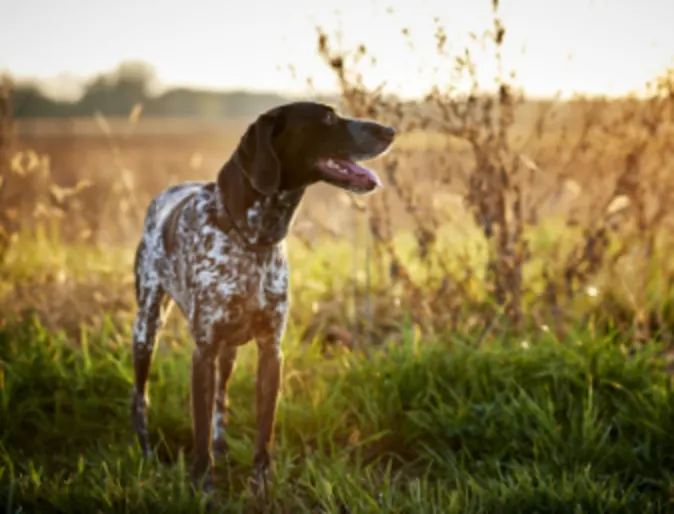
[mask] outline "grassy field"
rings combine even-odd
[[[346,356],[325,362],[315,348],[287,344],[284,395],[279,407],[275,477],[271,493],[273,512],[336,512],[341,504],[356,512],[667,512],[670,504],[672,397],[667,377],[653,372],[646,354],[627,358],[615,341],[595,340],[585,333],[578,342],[533,341],[530,349],[500,343],[479,351],[455,334],[449,342],[416,341],[410,333],[402,346],[376,353],[371,361]],[[128,424],[129,354],[124,336],[111,330],[85,334],[85,351],[75,351],[70,343],[31,324],[2,328],[3,357],[6,361],[2,399],[2,504],[6,512],[76,512],[179,512],[195,508],[185,477],[190,444],[187,380],[189,349],[179,344],[159,357],[153,379],[152,435],[159,447],[157,460],[141,461]],[[218,495],[226,511],[239,512],[256,507],[244,490],[250,468],[253,427],[253,361],[246,351],[232,386],[231,463],[220,463],[217,475]]]
[[[254,346],[244,348],[231,386],[230,461],[218,463],[216,500],[223,512],[383,512],[540,513],[671,512],[674,406],[666,358],[672,351],[672,310],[669,218],[644,205],[670,207],[671,180],[655,182],[653,168],[664,176],[673,161],[666,119],[660,136],[644,149],[636,175],[641,185],[625,186],[623,169],[613,167],[639,139],[572,133],[588,150],[572,156],[561,129],[551,129],[529,149],[549,170],[541,183],[525,183],[525,193],[571,190],[571,199],[557,198],[519,237],[515,223],[504,234],[525,241],[531,255],[513,267],[507,248],[495,249],[467,208],[455,203],[456,195],[467,196],[476,157],[460,142],[412,131],[389,159],[377,164],[388,186],[370,199],[367,210],[333,189],[322,187],[308,197],[290,241],[294,306],[285,346],[283,390],[275,433],[275,474],[268,506],[247,491],[254,434]],[[205,501],[192,496],[187,473],[192,453],[188,383],[190,344],[182,318],[175,312],[162,335],[151,379],[150,431],[158,452],[153,460],[142,461],[129,423],[131,376],[129,332],[135,307],[131,272],[132,248],[148,197],[170,182],[211,177],[236,141],[233,128],[220,135],[78,135],[20,134],[8,152],[3,227],[9,228],[0,268],[0,512],[195,512]],[[519,293],[522,327],[513,327],[513,307],[503,307]],[[627,216],[601,247],[601,227],[613,227],[616,213]],[[427,222],[433,219],[431,259],[424,255]],[[514,268],[522,271],[522,283],[499,284]],[[569,153],[563,163],[553,159],[556,144]],[[569,220],[586,206],[600,209],[586,211],[575,224]],[[498,287],[505,287],[506,302],[498,303]],[[503,266],[499,275],[489,275],[494,262]],[[613,206],[627,194],[628,208]],[[363,231],[369,224],[370,256]],[[448,184],[440,175],[464,178]],[[392,161],[403,172],[389,174]],[[67,190],[86,180],[83,190]]]
[[[425,335],[411,320],[400,324],[395,335],[364,352],[326,343],[321,337],[307,340],[302,325],[312,317],[311,300],[300,295],[284,346],[285,360],[275,445],[275,475],[267,508],[272,512],[499,512],[605,513],[670,512],[673,457],[674,394],[660,355],[666,346],[655,341],[635,346],[629,334],[599,333],[591,325],[576,326],[560,341],[552,333],[515,337],[473,330]],[[188,382],[192,347],[182,318],[176,313],[162,334],[151,378],[150,430],[157,457],[143,461],[129,423],[132,371],[129,333],[133,308],[129,278],[130,252],[121,248],[115,252],[76,248],[42,240],[21,242],[4,262],[4,298],[13,297],[15,304],[4,304],[0,336],[0,503],[2,512],[192,512],[204,507],[203,498],[192,498],[187,471],[192,453]],[[255,347],[249,344],[240,355],[232,384],[229,440],[232,452],[229,462],[219,462],[216,474],[217,502],[223,512],[259,512],[266,508],[248,492],[254,425]],[[293,247],[294,289],[300,293],[312,283],[330,283],[317,255]]]
[[[319,184],[307,194],[290,239],[292,306],[274,451],[275,475],[266,506],[248,492],[254,426],[255,350],[252,344],[241,351],[231,387],[230,461],[218,463],[215,496],[221,512],[440,513],[618,513],[673,512],[674,410],[671,377],[674,342],[674,240],[674,72],[659,77],[647,98],[525,102],[502,76],[495,95],[460,98],[443,85],[413,106],[362,86],[355,66],[366,50],[341,54],[319,33],[319,52],[341,82],[344,111],[393,124],[401,135],[392,152],[372,163],[386,187],[364,200]],[[9,115],[0,118],[0,512],[197,512],[206,500],[193,497],[186,473],[192,456],[188,380],[192,345],[177,311],[163,330],[150,382],[150,429],[157,457],[142,460],[130,426],[130,329],[135,306],[131,268],[134,247],[149,199],[166,186],[183,180],[212,180],[237,143],[246,121],[144,120],[135,107],[125,119],[23,120],[13,126]],[[470,80],[472,62],[451,58],[453,71]],[[492,39],[498,53],[504,32],[497,30]]]

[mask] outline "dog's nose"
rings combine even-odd
[[[396,134],[396,130],[392,127],[383,125],[381,125],[378,131],[378,135],[382,140],[391,141],[395,138]]]

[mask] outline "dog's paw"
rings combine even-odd
[[[132,394],[131,417],[131,423],[136,435],[141,448],[142,455],[149,458],[152,454],[152,450],[149,441],[149,436],[147,428],[147,417],[146,413],[148,405],[148,400],[143,396],[135,392]]]
[[[269,487],[271,479],[270,467],[268,463],[266,465],[260,464],[254,466],[249,482],[251,491],[253,496],[267,503],[269,499]]]
[[[198,481],[193,479],[193,483],[192,494],[194,499],[200,499],[204,504],[205,509],[207,512],[212,511],[217,507],[214,495],[214,487],[210,476],[207,476]]]
[[[216,459],[220,459],[223,458],[227,459],[229,455],[229,446],[224,438],[213,439],[212,449],[213,447],[213,454]]]

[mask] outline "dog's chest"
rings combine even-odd
[[[164,247],[165,257],[159,260],[165,264],[159,267],[162,284],[188,317],[201,326],[226,326],[230,338],[243,341],[250,335],[252,329],[262,317],[279,321],[285,318],[288,305],[288,281],[289,273],[284,242],[260,252],[247,249],[233,232],[225,230],[211,220],[212,198],[204,194],[197,196],[192,204],[186,205],[175,227],[174,245],[170,250]]]
[[[206,228],[200,241],[199,251],[191,253],[194,259],[194,286],[204,295],[213,299],[213,301],[227,303],[236,300],[237,305],[247,312],[268,309],[276,300],[284,300],[287,294],[288,272],[284,246],[280,245],[261,254],[245,249],[228,235],[217,230]]]

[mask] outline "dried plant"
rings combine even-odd
[[[449,51],[444,27],[436,23],[437,54],[446,64],[442,77],[421,100],[404,102],[383,85],[375,90],[365,86],[369,63],[377,60],[364,45],[343,49],[335,36],[319,30],[317,51],[336,76],[341,92],[339,104],[353,115],[372,117],[395,126],[401,135],[393,151],[378,162],[387,187],[371,197],[360,199],[316,187],[308,195],[294,232],[297,252],[309,252],[315,260],[324,251],[324,282],[299,289],[310,335],[320,326],[352,327],[353,345],[395,337],[407,317],[422,331],[478,331],[480,342],[507,332],[550,330],[561,336],[579,320],[591,319],[599,327],[633,331],[637,339],[656,336],[668,338],[674,314],[668,286],[674,278],[668,259],[674,190],[673,171],[674,71],[652,81],[646,98],[629,97],[618,99],[576,97],[572,101],[527,99],[506,67],[501,50],[508,35],[494,2],[492,26],[473,41],[493,54],[498,70],[493,85],[480,83],[473,48]],[[131,245],[139,233],[143,211],[151,196],[174,181],[210,178],[233,149],[245,124],[215,127],[204,123],[144,119],[140,104],[124,119],[71,120],[23,122],[13,136],[8,88],[4,88],[0,134],[0,211],[2,252],[8,248],[14,234],[48,224],[56,227],[62,241]],[[346,265],[336,271],[333,250],[351,246]],[[468,93],[457,87],[469,83]]]
[[[12,135],[12,118],[11,87],[8,79],[3,77],[0,87],[0,206],[6,206],[8,202],[6,184],[9,171],[9,156],[11,151]],[[9,246],[13,232],[12,228],[14,224],[7,216],[6,208],[0,207],[0,264]]]
[[[674,104],[672,72],[653,83],[647,100],[632,98],[617,100],[579,98],[567,104],[556,101],[541,102],[533,122],[526,123],[532,105],[517,91],[511,75],[504,72],[501,49],[507,33],[493,1],[493,25],[482,37],[493,49],[499,69],[494,93],[487,93],[478,80],[470,48],[456,56],[446,52],[446,34],[440,25],[436,32],[437,51],[451,63],[453,81],[448,85],[437,84],[420,104],[407,103],[385,93],[383,88],[373,91],[364,86],[360,65],[369,54],[362,44],[353,53],[332,47],[328,33],[319,32],[318,51],[341,85],[343,105],[355,115],[366,115],[395,124],[398,131],[411,137],[420,130],[441,135],[441,150],[400,149],[385,157],[382,164],[390,190],[411,221],[417,249],[416,262],[426,267],[425,273],[409,273],[411,262],[394,243],[398,231],[391,227],[390,195],[383,193],[371,202],[370,230],[377,245],[375,255],[386,255],[390,264],[389,283],[380,284],[380,300],[385,304],[392,284],[402,283],[402,311],[413,311],[416,322],[428,329],[464,328],[479,325],[491,331],[495,325],[518,333],[526,327],[553,327],[560,335],[576,317],[597,312],[582,303],[585,296],[596,297],[600,281],[613,289],[600,291],[601,296],[620,295],[618,285],[626,281],[625,258],[637,265],[628,272],[631,282],[643,284],[628,295],[633,305],[632,325],[639,337],[648,337],[649,311],[646,283],[652,270],[658,232],[670,221],[672,148],[671,125]],[[481,270],[469,258],[438,244],[443,234],[464,228],[469,215],[487,253]],[[565,218],[550,249],[535,251],[533,237],[543,231],[547,221]],[[457,222],[431,199],[440,197],[443,190],[461,195],[463,214]],[[472,86],[468,95],[459,94],[453,84],[467,78]],[[428,178],[432,185],[423,187],[418,177]]]

